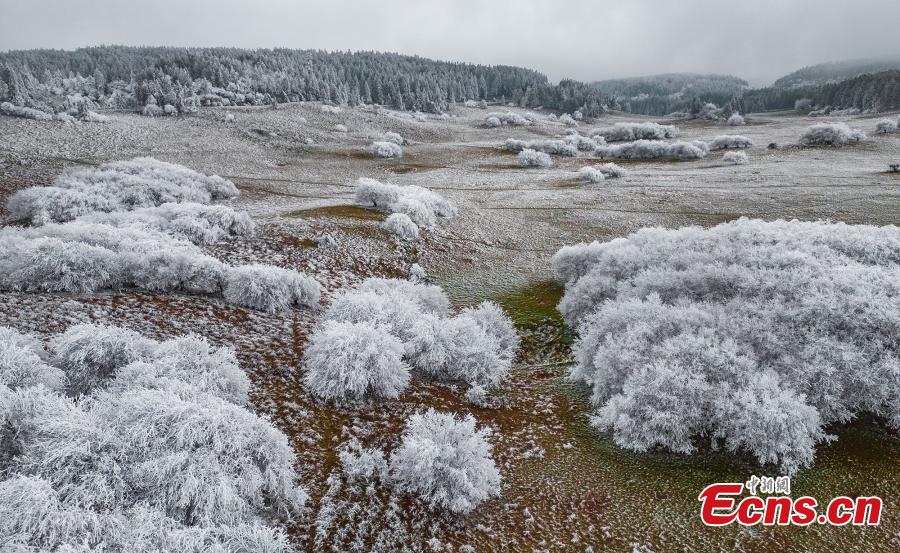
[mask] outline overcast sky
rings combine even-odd
[[[66,48],[103,44],[315,48],[333,50],[369,50],[392,51],[446,60],[527,66],[547,74],[553,81],[566,77],[589,80],[672,72],[710,72],[735,74],[759,86],[802,66],[840,59],[897,55],[900,51],[900,0],[751,0],[744,2],[685,0],[369,0],[177,0],[128,1],[114,0],[0,0],[0,50],[31,48]]]

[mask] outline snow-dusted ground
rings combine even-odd
[[[232,206],[250,212],[261,225],[255,238],[212,246],[210,252],[229,263],[261,261],[307,272],[332,291],[371,275],[400,276],[416,261],[461,305],[489,298],[504,299],[527,315],[542,313],[558,291],[548,285],[550,256],[564,244],[621,236],[645,226],[711,225],[738,217],[826,219],[881,225],[900,223],[900,174],[885,174],[888,163],[900,163],[900,135],[872,135],[877,117],[810,118],[783,114],[750,115],[745,126],[615,115],[579,124],[580,133],[619,121],[652,120],[680,126],[679,140],[709,140],[721,134],[741,134],[754,140],[747,165],[725,164],[719,151],[692,162],[620,162],[630,174],[594,184],[581,184],[575,172],[600,160],[554,156],[551,168],[521,168],[514,153],[500,149],[504,139],[561,138],[568,128],[537,111],[534,126],[485,128],[482,123],[489,110],[458,108],[449,119],[429,115],[422,121],[402,113],[345,108],[339,113],[322,113],[317,103],[269,108],[205,108],[199,116],[148,118],[117,112],[108,124],[66,124],[0,117],[0,203],[18,188],[47,183],[66,167],[148,155],[232,179],[243,192]],[[311,550],[330,543],[348,549],[350,541],[334,542],[340,526],[365,545],[381,531],[418,550],[432,537],[456,550],[468,543],[481,550],[621,550],[640,546],[656,550],[858,548],[883,551],[900,546],[900,528],[896,519],[900,453],[896,439],[868,426],[841,431],[839,443],[820,449],[815,467],[797,478],[797,490],[826,500],[838,494],[880,494],[885,500],[885,517],[880,528],[719,530],[700,527],[695,496],[706,483],[746,478],[755,467],[714,455],[688,460],[668,455],[635,455],[622,452],[588,428],[584,398],[559,380],[563,368],[519,365],[507,386],[499,409],[475,409],[457,392],[417,381],[402,400],[376,409],[338,410],[315,403],[301,387],[300,355],[315,314],[305,311],[269,316],[204,297],[121,293],[86,296],[0,293],[0,323],[47,336],[77,321],[104,321],[163,337],[197,331],[219,344],[233,344],[256,386],[253,396],[258,410],[270,414],[296,446],[313,496],[313,511],[295,532],[299,544]],[[469,413],[496,429],[495,455],[504,478],[503,495],[464,519],[451,521],[429,517],[406,505],[399,515],[389,509],[389,499],[325,483],[336,466],[336,449],[353,435],[367,444],[394,447],[404,418],[427,405]],[[456,202],[460,213],[415,243],[403,243],[379,227],[383,215],[345,206],[352,204],[353,183],[359,177],[429,187]],[[825,119],[844,121],[871,134],[864,143],[837,148],[802,148],[796,145],[804,128]],[[535,325],[525,361],[533,364],[566,359],[567,353],[554,337],[553,323]],[[402,159],[372,159],[368,146],[389,130],[406,138]],[[315,239],[328,233],[337,240],[335,248],[316,247]],[[324,528],[322,542],[315,542],[315,524]]]

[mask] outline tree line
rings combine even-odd
[[[342,105],[377,104],[404,110],[443,112],[454,103],[469,100],[514,103],[523,107],[543,107],[565,111],[581,110],[585,115],[597,115],[603,111],[602,94],[587,84],[569,80],[552,85],[544,74],[524,68],[499,65],[491,66],[429,60],[421,57],[377,52],[330,52],[319,50],[100,46],[77,49],[73,51],[39,49],[0,53],[0,101],[47,111],[60,110],[66,99],[73,96],[86,99],[101,108],[141,109],[148,105],[171,106],[180,112],[191,112],[204,105],[256,105],[300,101],[321,101]]]

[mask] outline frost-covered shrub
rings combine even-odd
[[[373,157],[386,159],[402,157],[402,147],[394,142],[382,141],[376,141],[371,144],[371,149]]]
[[[559,122],[567,126],[574,127],[578,126],[578,123],[575,118],[568,114],[562,114],[559,118]]]
[[[61,390],[64,382],[63,371],[46,363],[47,354],[38,340],[32,336],[21,334],[11,328],[0,326],[0,384],[14,390],[17,389],[42,385],[51,390]],[[0,425],[2,425],[2,417],[0,417]]]
[[[336,124],[333,128],[334,131],[340,133],[344,133],[348,132],[348,129],[346,125],[340,124]]]
[[[403,361],[404,347],[400,340],[383,327],[367,322],[342,322],[330,320],[317,327],[311,337],[304,353],[304,364],[307,370],[304,380],[306,387],[316,396],[328,401],[358,401],[368,399],[395,399],[405,390],[410,378],[410,367]]]
[[[163,115],[163,109],[154,103],[150,104],[144,106],[141,112],[143,116],[153,117]]]
[[[412,263],[409,268],[409,277],[411,281],[416,282],[424,281],[427,276],[426,272],[422,266],[417,263]]]
[[[525,167],[549,167],[553,164],[549,154],[543,152],[539,152],[529,148],[527,148],[519,152],[517,159],[520,166]]]
[[[387,217],[382,226],[385,229],[404,240],[418,240],[419,236],[419,228],[407,214],[403,213],[393,213]]]
[[[602,182],[605,178],[604,174],[599,170],[593,167],[588,166],[580,168],[578,174],[580,180],[586,183],[595,183]]]
[[[208,205],[189,202],[183,203],[168,203],[155,207],[141,208],[124,212],[98,212],[78,217],[77,222],[104,224],[122,228],[129,227],[161,231],[175,238],[187,240],[195,244],[213,244],[225,239],[249,236],[254,232],[255,224],[246,212],[238,212],[227,206],[221,205]]]
[[[600,164],[602,165],[587,166],[580,169],[578,173],[579,177],[583,182],[590,183],[602,182],[606,178],[618,178],[627,175],[627,170],[614,163]]]
[[[726,120],[726,124],[730,126],[741,126],[745,125],[745,118],[739,114],[740,113],[735,112]]]
[[[383,138],[384,141],[393,143],[401,147],[405,142],[403,137],[398,133],[389,131],[384,133]]]
[[[320,108],[320,112],[327,114],[338,114],[342,111],[340,107],[336,106],[331,106],[326,104],[322,104]]]
[[[577,155],[577,145],[573,141],[557,140],[548,140],[524,141],[510,138],[505,141],[504,148],[511,151],[521,152],[526,149],[529,149],[554,155],[559,155],[573,157]],[[597,144],[592,144],[594,148]]]
[[[610,145],[600,147],[595,151],[596,155],[602,158],[645,160],[659,159],[690,160],[700,159],[706,156],[709,150],[707,145],[704,141],[685,142],[681,141],[671,142],[664,142],[656,140],[638,140],[630,143]]]
[[[900,229],[836,223],[740,220],[708,229],[691,227],[675,230],[649,228],[610,242],[563,248],[553,259],[554,276],[567,287],[558,309],[579,332],[571,378],[592,386],[592,402],[597,408],[594,424],[611,432],[618,445],[641,451],[659,447],[690,454],[707,439],[712,446],[748,453],[760,462],[777,464],[788,473],[811,463],[815,445],[826,438],[825,426],[849,421],[864,412],[884,418],[892,428],[900,429],[898,402],[900,386],[896,378],[900,309]]]
[[[518,338],[511,322],[495,304],[485,303],[474,309],[466,309],[454,317],[449,317],[448,300],[439,287],[404,280],[368,279],[357,288],[336,295],[321,319],[320,325],[330,322],[370,325],[386,332],[402,344],[404,362],[416,369],[441,380],[481,386],[488,390],[497,386],[507,375],[518,348]],[[315,340],[319,332],[318,327],[311,340]]]
[[[519,152],[527,148],[530,142],[519,139],[509,138],[504,142],[503,148],[510,151]]]
[[[374,179],[366,178],[361,178],[357,181],[355,197],[357,203],[364,206],[371,206],[388,213],[402,213],[408,216],[417,226],[429,228],[434,225],[438,217],[445,218],[453,217],[456,213],[456,208],[444,197],[428,189],[414,185],[400,186],[387,183],[382,183]]]
[[[433,509],[449,511],[456,514],[464,514],[472,511],[485,500],[499,496],[501,477],[491,457],[491,444],[487,441],[491,433],[488,428],[476,429],[475,419],[471,415],[461,418],[431,410],[411,416],[404,431],[401,444],[391,455],[390,464],[391,475],[399,490],[413,495]]]
[[[723,158],[723,162],[737,165],[738,164],[745,164],[749,161],[748,157],[746,153],[742,151],[729,151],[724,153]]]
[[[563,141],[568,144],[575,147],[578,151],[592,151],[601,146],[605,145],[606,143],[605,139],[601,136],[597,136],[593,138],[589,138],[576,133],[574,133],[565,137]]]
[[[484,120],[484,124],[486,127],[493,128],[502,126],[502,122],[498,117],[494,116],[489,116]]]
[[[132,160],[107,163],[95,168],[81,169],[64,173],[58,177],[51,186],[26,188],[15,193],[8,201],[7,208],[13,220],[28,220],[34,224],[69,221],[80,216],[95,212],[127,211],[143,207],[151,207],[173,202],[193,202],[207,204],[215,200],[235,198],[239,193],[232,182],[215,175],[207,176],[182,166],[156,160],[152,158],[137,158]]]
[[[309,278],[294,272],[263,266],[230,268],[189,242],[175,239],[161,232],[133,227],[118,227],[77,221],[63,224],[50,224],[34,228],[6,227],[0,231],[0,289],[30,292],[71,292],[78,293],[135,288],[156,292],[180,291],[190,293],[218,295],[226,291],[226,299],[240,305],[258,307],[269,310],[281,308],[285,305],[310,305],[317,302],[314,284]]]
[[[74,396],[89,393],[110,379],[115,372],[129,364],[148,357],[155,344],[152,340],[146,339],[136,332],[123,328],[89,324],[71,326],[66,332],[54,338],[51,344],[53,364],[64,371],[67,381],[67,392]]]
[[[890,119],[881,119],[876,124],[876,134],[883,134],[896,133],[898,130],[898,125],[897,121]]]
[[[376,279],[367,279],[358,287],[341,293],[335,296],[322,317],[321,321],[357,322],[366,322],[382,326],[405,344],[410,344],[423,331],[422,324],[428,314],[441,319],[447,315],[449,302],[439,287],[402,280]]]
[[[620,166],[615,163],[610,162],[605,164],[595,165],[594,168],[598,170],[602,173],[608,178],[618,178],[626,176],[629,173],[626,169]]]
[[[716,137],[708,143],[710,150],[729,149],[742,149],[751,147],[753,143],[751,139],[747,137],[739,135],[721,135]]]
[[[252,308],[272,313],[290,310],[293,306],[302,307],[314,307],[318,305],[322,288],[313,278],[299,272],[268,265],[255,264],[228,268],[225,275],[224,297],[226,301],[234,305]]]
[[[0,114],[11,116],[37,120],[42,121],[49,121],[54,119],[54,115],[40,110],[21,106],[16,106],[9,102],[2,102],[0,105]]]
[[[608,142],[631,142],[637,140],[660,140],[678,137],[678,128],[670,125],[662,125],[651,122],[619,122],[610,127],[598,128],[591,132],[592,137],[602,137]]]
[[[866,136],[864,132],[850,128],[846,123],[838,122],[840,123],[822,123],[810,126],[805,130],[800,139],[800,143],[804,145],[843,145],[864,140]]]
[[[486,303],[473,310],[465,310],[455,317],[444,319],[432,319],[417,327],[418,334],[411,344],[411,361],[417,368],[440,380],[463,383],[489,390],[500,384],[508,374],[518,346],[518,339],[509,320],[495,304]],[[495,309],[497,318],[492,320]]]
[[[270,423],[227,398],[245,403],[249,381],[236,364],[233,353],[209,349],[208,344],[196,338],[180,338],[159,344],[149,341],[148,361],[136,361],[118,369],[107,388],[96,387],[86,396],[72,401],[40,385],[15,389],[0,385],[0,441],[4,446],[0,458],[4,477],[0,484],[0,530],[6,549],[19,550],[87,551],[87,544],[102,544],[107,551],[265,551],[287,553],[291,548],[280,522],[288,522],[303,512],[308,495],[297,483],[294,453],[285,436]],[[109,345],[92,345],[90,333],[82,329],[79,348],[84,351],[102,351]],[[101,374],[102,369],[86,367],[84,373]],[[91,364],[89,355],[79,360]]]
[[[497,126],[493,124],[492,118],[498,120],[502,125],[523,126],[532,124],[528,119],[514,112],[492,112],[487,115],[485,119],[485,124],[490,127]]]
[[[539,141],[530,141],[528,147],[531,149],[550,154],[571,157],[575,157],[577,154],[577,146],[565,141],[557,140],[541,140]]]
[[[469,319],[482,329],[489,337],[497,343],[498,355],[503,362],[511,364],[517,354],[519,345],[519,338],[511,320],[503,311],[499,305],[493,302],[486,301],[475,307],[466,308],[461,311],[457,318],[465,318]],[[497,383],[497,379],[492,377],[493,383],[489,385],[483,381],[479,382],[487,387]]]
[[[112,377],[105,385],[111,391],[132,389],[138,387],[150,389],[166,389],[181,394],[183,390],[182,382],[189,381],[193,387],[206,393],[238,405],[248,405],[250,382],[246,374],[240,369],[233,349],[225,347],[214,347],[204,338],[192,334],[153,344],[148,353],[136,361],[115,370]]]
[[[128,227],[120,228],[107,225],[72,222],[64,224],[50,224],[34,228],[6,227],[0,231],[0,289],[30,292],[65,292],[84,293],[110,289],[137,288],[156,292],[179,291],[208,294],[220,294],[226,266],[189,242],[177,240],[161,232]]]

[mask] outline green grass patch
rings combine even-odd
[[[344,218],[361,220],[384,221],[385,215],[381,212],[373,209],[352,205],[338,205],[292,211],[287,216],[296,217],[329,217]]]

